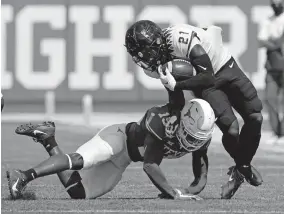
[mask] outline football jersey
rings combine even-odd
[[[265,41],[271,39],[277,39],[281,37],[284,33],[284,13],[280,14],[282,15],[277,16],[273,16],[263,22],[262,24],[259,32],[258,37],[259,40],[263,40]]]
[[[133,161],[142,161],[144,152],[144,144],[145,138],[147,133],[149,133],[158,141],[163,141],[164,145],[164,158],[172,159],[182,157],[189,152],[181,147],[178,140],[176,136],[176,132],[178,128],[180,121],[176,115],[170,115],[168,105],[162,106],[149,109],[140,121],[136,123],[129,123],[126,128],[128,149],[129,155]]]
[[[173,58],[185,57],[190,59],[189,56],[191,50],[195,45],[200,44],[208,55],[211,61],[213,67],[214,73],[217,73],[228,61],[231,57],[231,55],[226,47],[224,47],[222,39],[222,28],[215,26],[211,26],[206,29],[201,28],[186,24],[179,24],[163,29],[163,34],[166,39],[167,44]]]

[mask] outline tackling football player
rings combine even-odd
[[[166,28],[162,30],[159,26],[151,21],[146,20],[142,20],[135,23],[127,30],[125,38],[125,45],[134,62],[141,67],[148,76],[156,78],[160,78],[165,87],[171,90],[190,90],[194,92],[196,96],[205,100],[211,105],[217,118],[216,123],[223,133],[222,141],[225,149],[235,161],[236,165],[232,168],[229,181],[222,188],[222,192],[221,197],[227,199],[231,198],[243,182],[245,178],[252,186],[258,186],[262,184],[262,179],[259,173],[251,166],[251,162],[258,148],[261,136],[262,116],[262,103],[258,97],[256,89],[240,68],[230,53],[224,46],[222,40],[222,29],[216,26],[211,26],[206,29],[196,27],[186,24],[181,24]],[[195,70],[196,75],[186,80],[178,81],[172,76],[167,67],[165,75],[161,70],[161,65],[174,59],[184,59],[190,61]],[[239,135],[239,126],[237,118],[233,112],[232,107],[234,107],[244,120],[244,124]]]
[[[89,141],[81,146],[76,152],[68,154],[64,154],[58,145],[55,139],[55,126],[53,122],[46,122],[36,125],[28,124],[19,126],[16,130],[16,133],[33,137],[38,142],[42,144],[51,157],[38,165],[25,171],[17,170],[7,171],[8,182],[10,193],[13,199],[17,199],[21,197],[23,191],[29,182],[37,178],[57,173],[57,175],[72,199],[92,198],[96,198],[112,190],[121,179],[123,173],[130,163],[139,161],[143,162],[143,169],[153,183],[162,193],[160,197],[172,199],[191,200],[200,200],[201,198],[191,193],[197,194],[206,186],[208,168],[207,149],[210,143],[214,127],[215,117],[213,110],[206,101],[199,99],[193,99],[185,104],[180,114],[172,114],[170,108],[169,104],[159,107],[154,107],[148,110],[139,122],[133,122],[126,124],[115,124],[102,129]],[[199,167],[193,168],[195,179],[191,185],[183,191],[173,188],[168,182],[159,166],[164,158],[178,158],[193,151],[193,162]]]

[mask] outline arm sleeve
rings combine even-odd
[[[184,90],[188,90],[201,89],[208,88],[214,85],[215,80],[213,68],[211,61],[209,57],[201,45],[197,44],[191,50],[189,56],[191,63],[195,69],[197,73],[197,75],[192,77],[189,79],[181,81],[178,81],[176,84],[175,89]]]
[[[169,100],[169,108],[171,113],[175,112],[180,111],[182,110],[185,104],[185,100],[183,91],[178,89],[172,91],[165,87],[168,92]]]
[[[193,173],[196,179],[201,177],[202,174],[206,174],[207,176],[208,170],[208,164],[207,149],[203,150],[199,150],[192,153],[192,163]]]
[[[195,194],[199,194],[205,187],[207,182],[208,164],[207,149],[205,150],[199,150],[192,153],[192,167],[194,176],[194,180],[191,184],[186,190],[187,193]]]
[[[145,147],[144,160],[143,169],[148,176],[152,182],[162,193],[167,195],[171,198],[175,198],[175,192],[173,188],[168,183],[164,175],[159,166],[162,161],[163,157],[163,146],[164,146],[162,141],[158,141],[155,139],[149,134],[148,134],[145,139]]]

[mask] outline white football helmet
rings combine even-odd
[[[199,149],[203,146],[211,139],[214,129],[215,119],[215,115],[209,103],[204,100],[200,99],[192,99],[186,103],[181,113],[180,125],[177,131],[177,137],[181,146],[182,147],[189,152],[195,151]]]

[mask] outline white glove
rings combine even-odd
[[[175,200],[179,199],[180,200],[197,200],[195,201],[203,200],[202,198],[196,195],[194,195],[187,193],[188,194],[182,193],[179,189],[175,189],[176,194],[175,199]]]
[[[162,66],[161,65],[158,67],[158,71],[160,78],[160,79],[163,85],[172,91],[174,91],[174,89],[176,85],[176,81],[170,72],[170,71],[167,66],[165,70],[166,75],[164,75],[162,70]]]

